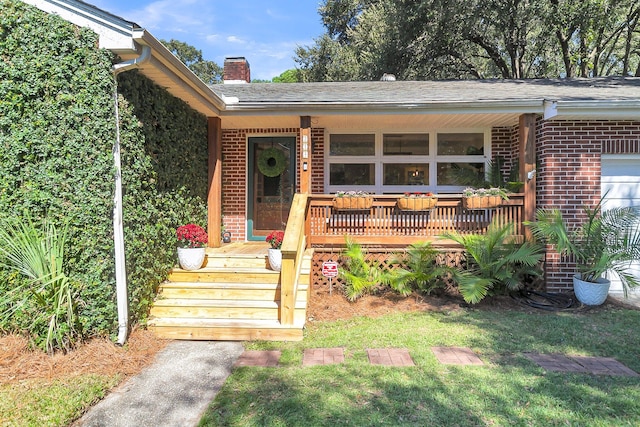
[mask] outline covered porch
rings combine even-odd
[[[439,196],[436,206],[429,210],[415,211],[404,211],[398,208],[398,199],[402,196],[383,195],[375,196],[371,207],[361,210],[336,210],[332,203],[335,196],[327,194],[310,195],[297,193],[294,197],[281,250],[283,259],[281,272],[270,270],[267,259],[268,245],[264,242],[237,242],[207,249],[206,263],[200,270],[188,272],[177,268],[172,270],[168,281],[162,284],[159,290],[159,298],[152,309],[149,325],[159,336],[176,339],[229,340],[302,340],[308,303],[315,281],[321,282],[321,262],[328,260],[338,261],[347,236],[360,243],[377,248],[383,257],[418,241],[430,241],[447,253],[459,250],[454,243],[441,237],[444,233],[455,232],[464,234],[483,233],[491,221],[515,224],[514,233],[522,239],[525,232],[522,222],[524,217],[524,194],[513,194],[498,207],[482,209],[464,209],[461,195]]]

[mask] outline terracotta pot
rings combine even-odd
[[[178,256],[180,267],[185,270],[197,270],[201,268],[203,264],[206,255],[205,248],[178,248]]]

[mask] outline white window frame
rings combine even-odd
[[[345,191],[358,190],[376,194],[399,194],[409,192],[460,193],[465,186],[439,186],[435,184],[437,179],[437,162],[484,163],[486,172],[491,158],[491,128],[446,128],[444,129],[381,129],[375,130],[367,129],[349,130],[339,129],[333,130],[325,128],[325,135],[326,147],[324,155],[324,192],[330,194],[339,191]],[[437,156],[437,133],[482,133],[484,137],[484,154],[476,156]],[[400,164],[404,163],[413,164],[429,163],[429,184],[418,186],[399,186],[383,185],[383,165],[386,163]],[[383,134],[408,134],[429,134],[429,155],[415,156],[383,156]],[[331,163],[360,163],[367,164],[374,163],[375,171],[375,184],[358,186],[350,185],[330,185],[330,167]],[[330,156],[331,134],[375,134],[375,154],[371,156]]]

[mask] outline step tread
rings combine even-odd
[[[267,328],[278,329],[301,328],[305,325],[301,324],[287,325],[282,325],[279,320],[271,319],[239,319],[217,318],[197,319],[199,318],[175,318],[153,317],[148,320],[148,326],[161,327],[165,326],[178,327],[182,326],[187,327],[222,327],[253,328]]]
[[[215,299],[193,299],[171,298],[162,298],[154,301],[154,306],[159,307],[222,307],[235,308],[239,307],[260,308],[275,308],[279,307],[279,301],[261,300],[237,300]],[[306,308],[306,301],[296,301],[295,309]]]
[[[275,275],[279,275],[281,273],[276,271],[262,267],[222,267],[212,266],[210,267],[204,267],[197,270],[185,270],[178,267],[173,268],[170,273],[188,273],[192,274],[209,273],[214,273],[218,272],[223,273],[243,273],[241,274],[250,273],[255,273]]]
[[[242,282],[200,282],[178,281],[167,281],[160,284],[160,288],[171,289],[181,288],[188,289],[218,289],[241,290],[276,290],[280,288],[280,284],[275,282],[270,283],[266,282],[265,283],[259,282],[254,283]],[[298,289],[306,290],[309,286],[307,283],[298,283]]]
[[[211,307],[248,307],[277,308],[279,304],[275,301],[259,300],[236,300],[214,299],[192,299],[170,298],[163,298],[155,301],[154,306],[161,307],[181,307],[188,306]]]
[[[278,289],[280,285],[277,283],[263,283],[231,282],[199,282],[177,281],[167,281],[160,284],[160,288],[169,288],[173,289],[176,288],[199,289],[235,289],[258,290],[273,290]],[[303,287],[307,285],[299,285]]]

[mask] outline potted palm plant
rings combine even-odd
[[[620,279],[626,297],[629,288],[640,285],[639,280],[631,273],[631,262],[640,260],[640,214],[635,208],[621,207],[602,210],[602,198],[594,208],[584,207],[584,221],[580,223],[568,222],[559,209],[537,209],[535,222],[527,223],[535,237],[545,241],[554,247],[556,251],[562,255],[571,257],[575,260],[577,272],[573,277],[574,291],[578,300],[586,305],[600,305],[606,300],[610,285],[610,280],[604,277],[609,272],[615,272]]]

